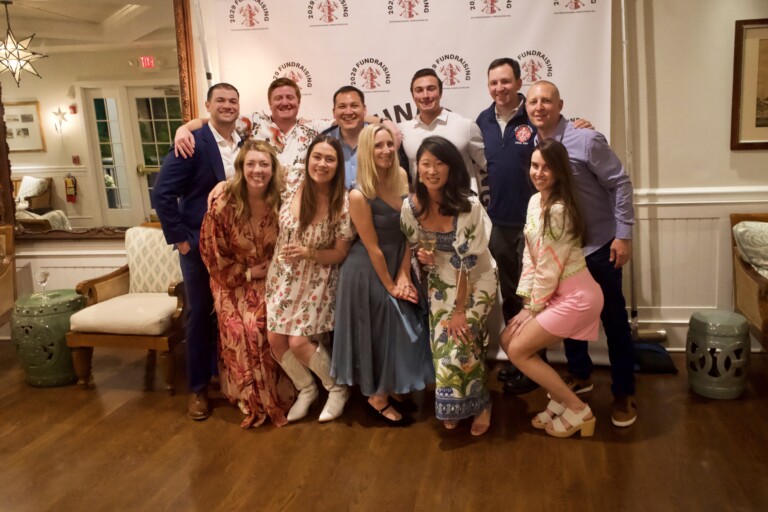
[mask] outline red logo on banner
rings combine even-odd
[[[470,11],[474,11],[478,10],[485,15],[496,15],[502,12],[503,9],[511,9],[512,5],[512,0],[470,0],[469,5]]]
[[[241,25],[244,25],[248,27],[255,27],[258,23],[257,14],[261,12],[257,5],[247,4],[238,10],[238,14],[240,15],[241,19]]]
[[[379,88],[380,86],[379,78],[382,74],[381,70],[376,67],[372,66],[367,66],[359,71],[358,76],[362,78],[361,86],[365,89],[372,90]]]
[[[236,0],[230,5],[229,12],[229,21],[230,25],[234,25],[244,29],[256,29],[269,22],[269,11],[267,6],[263,0]]]
[[[494,14],[500,11],[499,0],[482,0],[483,5],[482,12],[490,14]]]
[[[469,65],[461,56],[454,54],[446,54],[441,56],[432,64],[432,68],[436,71],[441,78],[445,87],[452,88],[458,88],[463,82],[467,82],[471,80],[471,73]]]
[[[522,143],[526,143],[531,139],[532,135],[532,131],[530,127],[526,125],[521,125],[515,128],[515,138],[518,142]]]
[[[450,62],[439,67],[439,71],[443,78],[444,83],[450,86],[455,86],[461,82],[459,76],[461,69],[459,66]]]
[[[554,0],[554,6],[559,9],[555,12],[559,14],[568,13],[568,10],[572,11],[589,12],[594,12],[594,10],[580,10],[586,8],[590,3],[594,6],[597,2],[597,0]]]
[[[546,78],[551,78],[553,75],[553,67],[551,62],[547,55],[542,52],[533,50],[528,50],[518,55],[517,59],[520,63],[522,74],[522,78],[524,85],[529,85],[539,80]]]
[[[388,14],[392,16],[396,15],[406,21],[415,21],[422,16],[429,13],[429,0],[388,0]]]
[[[294,81],[302,91],[306,89],[311,89],[313,84],[311,75],[308,69],[303,64],[293,61],[283,63],[279,66],[273,75],[273,80],[282,77],[288,78]]]
[[[382,87],[391,83],[391,76],[388,68],[381,60],[374,58],[365,58],[357,62],[352,69],[350,76],[350,84],[369,91],[381,92],[385,92]]]
[[[407,19],[411,19],[419,15],[420,13],[418,9],[421,0],[398,0],[398,4],[402,9],[399,14],[399,16]]]
[[[338,22],[341,18],[345,18],[349,16],[348,6],[346,0],[310,0],[307,9],[308,15],[308,19],[312,20],[317,19],[326,24],[332,24]]]

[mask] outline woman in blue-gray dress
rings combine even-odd
[[[425,298],[414,283],[408,242],[400,229],[400,214],[403,198],[407,192],[407,175],[400,167],[392,133],[383,125],[369,125],[362,130],[358,143],[358,171],[355,188],[349,193],[350,215],[359,236],[341,267],[337,292],[335,325],[331,374],[339,384],[358,385],[372,407],[386,421],[397,425],[403,421],[402,415],[390,403],[389,396],[423,389],[434,380],[434,369],[432,364],[427,320],[428,310]]]

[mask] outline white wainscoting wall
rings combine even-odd
[[[635,190],[635,206],[636,222],[634,240],[638,309],[641,328],[667,330],[667,347],[674,349],[684,349],[689,318],[694,312],[709,309],[733,310],[731,234],[729,215],[733,213],[768,212],[768,187],[741,187],[693,188]],[[753,348],[758,350],[759,346],[753,339]],[[625,276],[625,286],[628,281],[628,271]]]
[[[67,288],[74,289],[79,282],[106,274],[120,267],[126,263],[124,240],[87,240],[33,241],[17,240],[16,252],[17,297],[41,291],[41,287],[35,280],[36,273],[40,270],[47,270],[50,276],[45,290]],[[0,339],[10,339],[10,324],[0,327]]]

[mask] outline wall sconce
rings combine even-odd
[[[56,119],[55,118],[54,124],[56,132],[62,134],[62,127],[63,123],[67,121],[66,116],[66,112],[62,111],[60,107],[57,109],[59,110],[52,112]]]

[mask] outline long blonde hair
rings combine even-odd
[[[374,157],[376,135],[382,131],[386,131],[394,141],[394,137],[391,131],[386,126],[379,124],[372,124],[363,128],[358,138],[357,163],[358,161],[356,183],[360,190],[367,199],[373,199],[377,197],[377,190],[392,187],[397,183],[400,164],[396,149],[392,149],[394,156],[392,163],[382,177],[376,167]]]
[[[258,141],[249,139],[244,142],[234,162],[235,172],[233,180],[227,185],[226,192],[233,197],[235,204],[235,213],[237,218],[244,221],[248,220],[251,214],[249,205],[247,185],[244,175],[244,165],[248,152],[255,151],[265,154],[269,157],[272,165],[272,175],[266,193],[266,203],[268,210],[277,217],[280,204],[280,193],[282,189],[282,170],[275,150],[270,144],[264,141]]]

